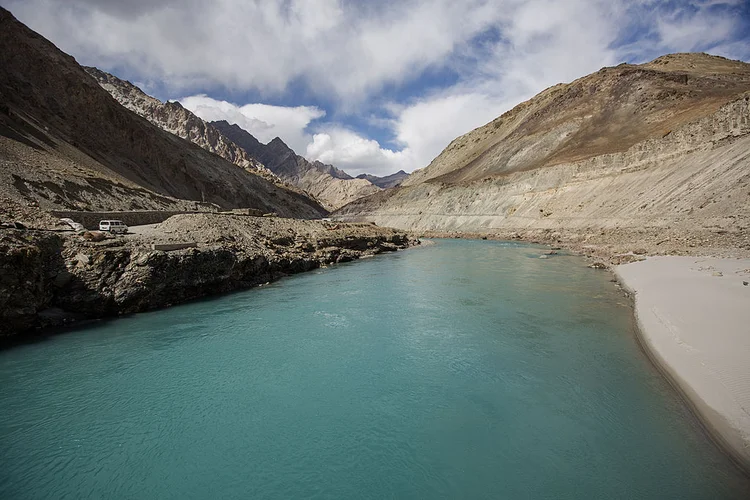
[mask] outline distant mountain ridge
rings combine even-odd
[[[386,176],[380,177],[368,174],[361,174],[356,177],[359,179],[366,179],[382,189],[386,189],[398,186],[410,175],[401,169],[397,172]]]
[[[293,151],[278,137],[265,145],[238,126],[233,127],[224,121],[207,123],[177,102],[162,102],[146,93],[131,83],[93,67],[85,67],[86,71],[121,104],[164,130],[196,144],[243,168],[256,172],[273,182],[282,183],[308,194],[329,209],[336,209],[358,198],[375,193],[381,189],[368,178],[355,178],[335,167],[318,161],[310,162]],[[380,178],[371,176],[374,181]]]
[[[379,192],[380,188],[365,179],[356,179],[331,165],[324,164],[318,161],[311,162],[297,154],[278,137],[264,145],[248,132],[237,125],[223,120],[211,122],[211,125],[262,163],[270,170],[284,180],[306,191],[322,203],[328,209],[336,209],[359,198]]]
[[[121,105],[105,90],[71,57],[15,19],[7,10],[0,8],[0,197],[49,209],[114,210],[145,209],[185,209],[206,202],[225,208],[248,207],[291,217],[319,218],[327,211],[307,196],[279,185],[159,128]]]

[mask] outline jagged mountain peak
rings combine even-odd
[[[380,177],[369,174],[361,174],[356,177],[359,179],[365,179],[382,188],[386,189],[400,185],[409,175],[409,174],[402,170],[397,171],[399,172],[386,176]]]
[[[236,125],[232,125],[225,121],[216,121],[211,124],[224,133],[236,143],[260,160],[272,171],[283,179],[305,190],[330,209],[337,208],[346,204],[360,197],[372,194],[381,189],[366,180],[353,178],[344,172],[330,165],[317,161],[311,162],[296,153],[281,139],[277,137],[264,145],[248,132]]]
[[[313,166],[320,171],[328,174],[337,179],[350,180],[354,178],[348,174],[344,171],[337,168],[330,164],[326,164],[318,160],[312,162]]]
[[[270,141],[266,146],[268,148],[276,152],[276,154],[286,154],[297,155],[280,137],[276,137]],[[251,137],[253,136],[248,133]]]
[[[268,143],[269,146],[273,145],[279,147],[283,147],[289,149],[291,149],[281,138],[277,136]]]
[[[259,161],[231,141],[218,130],[185,108],[177,101],[163,102],[147,94],[133,84],[94,67],[85,67],[86,72],[90,75],[121,104],[161,128],[182,138],[186,139],[242,168],[261,175],[274,182],[281,183],[279,179]]]

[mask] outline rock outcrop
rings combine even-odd
[[[411,175],[401,186],[351,203],[335,214],[343,220],[372,220],[379,224],[422,231],[453,231],[514,234],[541,240],[616,245],[625,251],[649,243],[651,248],[709,249],[728,244],[741,251],[750,250],[750,65],[703,54],[680,54],[663,57],[644,65],[610,67],[566,85],[554,86],[486,125],[453,141],[428,167]]]
[[[34,203],[44,209],[176,209],[205,202],[227,208],[249,207],[293,217],[319,217],[326,213],[325,209],[305,195],[270,182],[152,124],[123,107],[95,82],[75,60],[16,20],[8,11],[0,8],[0,196],[22,203]]]
[[[366,179],[356,179],[331,165],[324,164],[318,161],[311,162],[297,154],[278,137],[265,145],[239,126],[225,121],[216,121],[211,124],[254,157],[282,179],[308,192],[330,210],[338,208],[356,199],[378,192],[380,188]]]
[[[164,307],[207,295],[250,287],[287,275],[411,246],[419,243],[403,232],[366,224],[336,224],[313,221],[217,214],[188,214],[175,216],[166,221],[150,236],[107,237],[104,241],[97,242],[69,233],[0,229],[0,335],[15,335],[33,328],[63,324],[80,319],[106,317]],[[152,249],[152,245],[171,244],[190,240],[196,247],[167,252]]]

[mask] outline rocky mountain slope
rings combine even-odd
[[[295,217],[318,217],[326,213],[322,207],[308,197],[275,184],[157,127],[123,107],[103,89],[69,56],[19,22],[6,10],[0,9],[0,198],[15,203],[35,204],[44,209],[61,208],[110,210],[125,209],[193,208],[203,201],[223,207],[251,207]]]
[[[184,108],[179,102],[162,102],[155,98],[150,96],[131,83],[94,67],[84,67],[85,71],[90,75],[122,105],[164,130],[196,144],[242,168],[259,174],[273,181],[280,180],[263,165],[244,150],[235,144],[214,127]]]
[[[219,131],[260,161],[276,175],[311,194],[327,208],[332,210],[340,207],[356,199],[378,192],[381,189],[365,179],[356,179],[330,165],[324,164],[318,161],[312,162],[297,154],[278,137],[265,145],[239,126],[222,120],[210,123]]]
[[[368,174],[361,174],[356,177],[359,179],[365,179],[377,186],[383,189],[386,189],[400,185],[410,175],[402,170],[397,172],[388,176],[380,177]]]
[[[702,54],[674,54],[643,65],[621,65],[548,89],[486,125],[454,140],[428,167],[411,175],[401,186],[349,204],[338,213],[343,219],[372,220],[382,225],[419,230],[458,231],[513,234],[552,241],[610,244],[623,252],[649,244],[652,250],[727,247],[750,251],[750,64]]]

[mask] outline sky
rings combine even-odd
[[[353,175],[364,173],[387,175],[402,169],[408,172],[427,166],[453,139],[487,122],[548,87],[624,62],[642,63],[667,53],[701,51],[750,62],[750,0],[699,0],[681,1],[621,0],[213,0],[0,0],[17,18],[86,65],[92,65],[130,81],[161,100],[176,100],[206,120],[224,119],[244,128],[265,143],[278,136],[303,157],[336,165]]]

